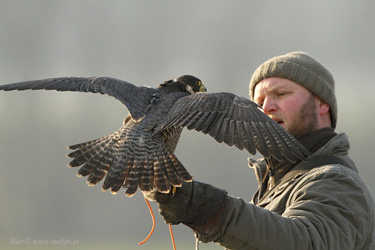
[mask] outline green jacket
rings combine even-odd
[[[349,167],[338,164],[327,165],[314,168],[297,176],[279,187],[271,198],[266,197],[267,190],[263,196],[259,194],[267,167],[264,160],[251,160],[249,164],[254,168],[260,187],[251,204],[241,199],[228,196],[224,206],[219,230],[213,235],[196,235],[199,240],[203,242],[213,241],[229,249],[276,249],[280,250],[307,249],[330,249],[334,250],[351,249],[375,249],[375,204],[368,187],[359,175],[355,166],[348,156],[349,142],[346,134],[338,134],[317,150],[313,155],[335,155],[351,163]]]

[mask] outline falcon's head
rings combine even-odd
[[[174,79],[166,81],[159,85],[159,88],[168,89],[168,92],[173,92],[178,91],[187,92],[191,94],[202,92],[207,92],[206,88],[201,81],[201,80],[191,75],[183,75],[176,79]]]
[[[205,86],[203,84],[200,79],[196,78],[195,76],[189,75],[182,75],[184,76],[180,76],[176,81],[176,82],[180,82],[184,84],[186,87],[186,91],[192,94],[200,92],[207,92],[207,90]]]

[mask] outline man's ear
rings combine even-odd
[[[319,114],[322,115],[323,115],[329,112],[330,108],[328,104],[320,99],[318,97],[319,105]]]
[[[316,100],[316,104],[318,109],[318,113],[320,126],[322,128],[327,127],[331,127],[332,124],[331,119],[330,111],[330,107],[327,103],[323,101],[319,98],[317,96]]]

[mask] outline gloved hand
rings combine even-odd
[[[207,232],[206,228],[208,227],[210,232],[213,230],[213,226],[217,225],[220,218],[220,213],[223,209],[227,194],[224,190],[219,189],[211,185],[195,181],[191,182],[183,182],[182,187],[178,188],[173,196],[172,192],[165,194],[156,191],[144,196],[149,200],[158,202],[159,213],[162,215],[166,223],[175,224],[184,223],[195,230]]]

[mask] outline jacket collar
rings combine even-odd
[[[345,133],[336,134],[331,128],[323,128],[325,129],[318,130],[300,139],[299,141],[312,152],[312,155],[333,155],[343,157],[349,162],[352,163],[350,168],[355,171],[358,172],[353,161],[352,161],[348,155],[348,151],[350,147],[349,139]],[[248,157],[249,167],[254,169],[255,173],[259,185],[260,191],[264,180],[268,177],[266,176],[267,170],[267,165],[274,164],[270,167],[275,169],[277,174],[275,181],[280,178],[284,175],[299,162],[295,163],[285,162],[279,163],[274,160],[269,161],[264,159],[264,158],[256,160]],[[321,138],[327,138],[324,140]],[[321,136],[325,134],[325,136]]]

